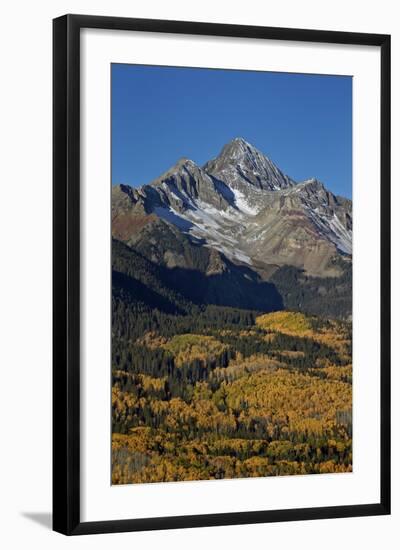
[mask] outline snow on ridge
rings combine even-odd
[[[235,201],[235,203],[238,209],[242,212],[246,214],[251,216],[255,216],[259,211],[260,210],[250,206],[248,202],[246,201],[244,193],[237,189],[232,188],[232,192],[234,193]]]
[[[317,209],[308,208],[307,211],[310,217],[315,224],[324,236],[336,246],[338,250],[346,254],[351,255],[352,253],[352,231],[345,228],[335,213],[330,217],[321,215]]]
[[[224,211],[220,211],[216,208],[207,204],[200,200],[196,200],[196,209],[180,212],[176,211],[172,206],[166,207],[162,207],[158,206],[153,209],[154,213],[164,220],[174,225],[188,235],[197,238],[204,239],[205,246],[213,248],[224,254],[228,259],[251,265],[252,263],[251,258],[238,248],[238,238],[241,232],[244,227],[243,223],[245,219],[242,213],[231,207]]]
[[[162,219],[174,225],[180,229],[184,231],[189,231],[192,225],[189,220],[182,216],[176,211],[172,207],[166,208],[168,207],[155,207],[153,211]]]
[[[352,232],[346,229],[340,221],[335,213],[332,219],[327,221],[329,222],[331,228],[337,237],[337,241],[336,244],[338,248],[347,254],[352,254]]]

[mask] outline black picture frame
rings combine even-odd
[[[78,15],[66,15],[53,20],[53,279],[53,530],[69,535],[243,524],[390,514],[390,36],[386,35],[223,24]],[[372,46],[381,47],[381,130],[380,143],[381,165],[380,180],[381,190],[381,339],[380,390],[381,408],[380,475],[381,493],[379,502],[357,505],[228,513],[91,522],[81,522],[80,515],[80,182],[80,31],[85,28],[107,29],[244,38],[249,38]]]

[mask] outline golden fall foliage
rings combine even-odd
[[[352,471],[352,393],[351,328],[349,323],[319,320],[296,312],[276,312],[257,317],[255,325],[244,330],[211,329],[203,334],[177,334],[169,339],[150,332],[140,341],[144,372],[136,372],[114,368],[112,395],[113,422],[112,450],[113,454],[112,483],[117,484],[305,474],[343,473]]]
[[[322,324],[318,323],[318,328],[313,327],[313,321],[318,321],[317,317],[311,317],[299,312],[282,311],[262,315],[256,318],[256,325],[262,329],[270,332],[310,338],[317,342],[324,344],[344,355],[351,342],[348,335],[347,325],[344,330],[343,322],[334,320],[329,320]],[[347,356],[350,363],[351,357]]]
[[[174,355],[177,366],[196,360],[203,362],[214,359],[228,348],[219,341],[211,336],[192,334],[183,334],[175,336],[162,347]]]
[[[312,326],[307,317],[303,314],[298,312],[282,311],[270,313],[257,317],[256,322],[257,326],[267,330],[289,334],[293,334],[301,336],[306,336],[312,332]]]

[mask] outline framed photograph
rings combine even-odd
[[[54,20],[54,530],[68,535],[390,514],[390,36],[383,35],[187,22],[67,15]]]

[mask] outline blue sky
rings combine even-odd
[[[136,186],[148,183],[172,166],[180,157],[188,157],[200,165],[218,155],[224,144],[236,137],[242,137],[267,155],[285,173],[298,181],[317,176],[334,193],[351,197],[352,175],[352,77],[182,68],[112,64],[112,184],[125,183]]]

